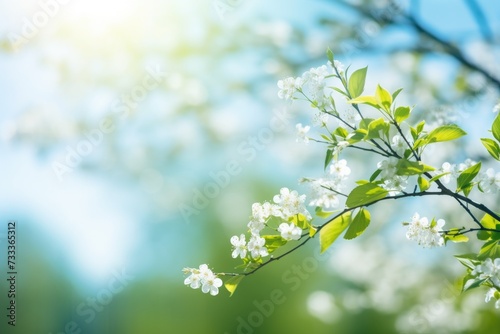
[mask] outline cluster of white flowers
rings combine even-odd
[[[495,173],[495,172],[491,167],[484,172],[480,173],[479,177],[478,175],[479,181],[479,187],[486,193],[497,193],[500,189],[500,172]]]
[[[313,219],[304,204],[306,197],[305,195],[299,195],[297,191],[291,191],[287,188],[282,188],[279,194],[274,196],[273,203],[266,202],[262,203],[254,203],[252,206],[252,217],[248,225],[250,236],[248,243],[246,243],[245,235],[233,236],[230,240],[233,247],[232,255],[233,259],[239,257],[243,259],[247,257],[247,252],[255,259],[268,256],[269,252],[265,245],[265,240],[260,234],[265,227],[268,220],[272,217],[276,217],[284,221],[279,226],[277,230],[285,240],[297,240],[301,237],[302,229],[293,223],[288,222],[291,217],[300,214],[304,215],[308,220]]]
[[[474,269],[471,273],[471,275],[480,277],[478,279],[489,279],[495,286],[500,287],[500,257],[493,260],[490,258],[488,258],[482,262],[474,268]]]
[[[411,222],[408,224],[408,228],[406,236],[409,240],[413,240],[417,241],[417,243],[425,248],[439,247],[444,245],[444,239],[440,232],[442,232],[442,228],[445,224],[445,222],[442,218],[436,221],[429,222],[426,217],[422,217],[417,213],[415,213],[412,218]]]
[[[350,174],[351,170],[347,165],[347,161],[343,159],[334,162],[330,164],[327,175],[323,178],[311,180],[310,187],[311,185],[311,199],[309,203],[310,206],[316,206],[326,210],[337,208],[339,204],[338,192],[341,192],[344,187],[344,182]]]
[[[209,293],[213,296],[217,295],[222,284],[222,280],[215,274],[210,270],[206,264],[201,264],[198,269],[194,268],[184,268],[183,272],[186,274],[191,274],[184,280],[184,284],[189,286],[194,289],[197,289],[201,287],[202,293]]]
[[[397,170],[397,166],[399,159],[395,157],[390,157],[389,159],[383,160],[377,164],[377,168],[381,171],[380,176],[384,182],[381,186],[385,189],[389,191],[389,196],[394,196],[399,194],[406,189],[408,177],[396,175]],[[393,143],[397,143],[399,146],[400,139],[393,139]],[[393,146],[393,149],[399,147],[397,146]]]
[[[493,260],[490,258],[488,258],[475,267],[471,274],[481,280],[486,279],[490,281],[495,287],[490,288],[486,294],[485,302],[489,302],[492,298],[496,299],[495,307],[500,309],[500,291],[497,289],[500,288],[500,257]]]
[[[476,164],[476,162],[470,159],[466,159],[463,163],[457,164],[451,164],[448,162],[444,162],[441,167],[438,171],[437,170],[438,174],[441,174],[448,173],[442,177],[441,181],[446,184],[450,183],[451,179],[456,180],[461,173],[468,168]]]
[[[329,95],[325,95],[326,80],[329,76],[336,75],[335,69],[329,64],[331,66],[324,65],[311,69],[303,73],[301,77],[295,78],[291,77],[281,80],[279,80],[277,84],[279,88],[278,97],[282,99],[292,99],[297,91],[302,90],[306,88],[311,99],[317,102],[318,106],[325,106],[329,101]],[[344,73],[344,65],[338,61],[334,61],[334,65],[339,73]]]
[[[302,88],[302,78],[299,77],[297,78],[290,77],[282,80],[279,80],[277,84],[279,88],[278,97],[281,99],[286,99],[284,100],[292,99],[293,95],[299,90]]]

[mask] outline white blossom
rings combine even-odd
[[[184,284],[187,285],[189,285],[191,288],[196,289],[200,287],[201,283],[201,278],[199,274],[192,272],[190,276],[189,276],[184,280]]]
[[[309,143],[309,138],[306,136],[310,129],[310,126],[304,126],[300,123],[298,123],[297,125],[296,123],[297,137],[296,141],[299,142]]]
[[[338,194],[327,188],[330,188],[338,191],[337,189],[339,186],[338,180],[334,180],[327,178],[322,178],[314,180],[310,183],[311,187],[311,193],[309,205],[314,206],[320,207],[327,210],[330,209],[339,207],[339,201]]]
[[[447,184],[450,182],[452,174],[453,168],[453,167],[450,163],[446,162],[444,162],[438,172],[439,172],[439,174],[449,173],[441,177],[441,181],[446,184]]]
[[[383,188],[389,191],[389,195],[391,196],[395,196],[402,193],[406,188],[407,184],[407,177],[394,175],[391,179],[386,179],[382,185]]]
[[[488,258],[480,264],[475,267],[475,268],[471,273],[472,275],[477,276],[481,279],[490,279],[493,284],[500,287],[500,257],[493,260],[490,258]]]
[[[307,219],[311,219],[311,215],[307,210],[304,204],[306,197],[305,195],[299,195],[296,190],[291,191],[287,188],[280,188],[280,194],[274,196],[273,201],[280,206],[281,216],[284,220],[288,220],[291,217],[297,214],[303,214]]]
[[[282,237],[286,240],[299,240],[301,236],[302,230],[302,229],[292,223],[289,224],[285,223],[281,223],[278,228],[278,232],[280,232]]]
[[[251,256],[255,259],[261,257],[269,256],[267,248],[265,246],[265,239],[259,236],[252,235],[247,245],[247,249],[251,252]]]
[[[492,168],[489,168],[485,173],[481,173],[479,177],[479,187],[486,193],[495,193],[499,191],[500,189],[500,172],[496,173],[495,172]]]
[[[298,90],[302,88],[302,78],[298,78],[288,77],[288,78],[281,80],[278,81],[277,86],[279,87],[278,98],[283,99],[287,100],[292,98],[293,96],[297,91]]]
[[[326,65],[321,66],[316,68],[312,68],[308,71],[304,72],[302,76],[302,81],[305,87],[307,84],[308,92],[311,96],[311,99],[317,102],[321,106],[325,105],[328,102],[324,90],[326,86],[326,77],[330,75],[330,74]]]
[[[342,160],[337,161],[330,165],[330,175],[335,179],[341,180],[345,180],[350,174],[351,173],[351,169],[347,166],[347,161],[344,159],[340,159]]]
[[[189,286],[194,289],[197,289],[201,287],[203,293],[209,293],[213,296],[217,295],[219,291],[218,288],[222,286],[222,280],[210,270],[206,264],[201,264],[198,269],[194,268],[184,268],[183,272],[191,274],[184,280],[184,284]]]
[[[396,167],[399,161],[400,160],[394,157],[391,157],[387,160],[383,160],[377,164],[378,169],[382,170],[381,171],[380,175],[382,179],[389,179],[393,177],[396,173],[397,169]]]
[[[234,249],[232,253],[232,258],[237,258],[239,255],[242,259],[246,257],[246,252],[247,254],[245,235],[241,233],[240,237],[236,236],[231,237],[230,241]]]
[[[417,243],[425,248],[435,247],[444,245],[444,239],[440,233],[442,231],[442,227],[445,225],[445,221],[442,219],[437,220],[436,222],[430,223],[426,217],[420,217],[418,213],[415,213],[412,218],[412,221],[408,225],[408,229],[406,235],[409,240],[413,240],[417,241]]]
[[[207,278],[203,280],[202,285],[202,292],[205,293],[211,292],[209,293],[213,296],[214,296],[218,294],[219,290],[218,288],[222,286],[222,280],[214,275],[213,274]]]
[[[405,151],[407,147],[406,148],[406,144],[404,140],[401,136],[397,135],[395,135],[394,137],[393,135],[391,147],[399,156],[403,157]]]

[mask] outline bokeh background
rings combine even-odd
[[[311,124],[312,111],[306,103],[278,100],[276,81],[326,63],[325,48],[330,47],[340,61],[355,68],[369,66],[366,91],[370,93],[378,82],[390,90],[405,88],[398,101],[416,106],[414,120],[422,116],[429,124],[457,123],[469,132],[469,139],[429,152],[427,159],[438,166],[445,161],[458,163],[469,157],[494,167],[478,140],[488,130],[500,89],[500,3],[486,0],[440,1],[213,0],[123,1],[114,0],[6,1],[0,1],[0,241],[2,333],[123,333],[494,333],[500,325],[500,313],[484,301],[484,290],[458,295],[457,279],[464,271],[451,255],[477,250],[476,242],[427,251],[406,240],[401,222],[417,211],[426,216],[438,216],[459,227],[466,223],[453,203],[429,201],[386,203],[373,211],[371,229],[354,241],[338,240],[327,253],[319,257],[317,241],[245,279],[231,298],[225,289],[215,298],[183,286],[182,268],[207,263],[215,270],[230,272],[239,263],[231,258],[229,237],[244,231],[253,203],[271,199],[283,186],[308,192],[298,181],[303,176],[321,176],[325,147],[295,142],[295,123]],[[7,326],[6,236],[8,220],[17,220],[17,327]],[[205,201],[198,198],[216,174],[221,175],[234,160],[240,167]],[[377,161],[346,153],[354,175],[364,176]],[[286,114],[286,128],[262,139],[274,116]],[[277,293],[280,303],[268,304]],[[485,199],[494,205],[498,197]]]

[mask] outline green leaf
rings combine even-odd
[[[455,125],[445,125],[436,128],[429,133],[426,137],[426,144],[429,143],[449,141],[454,140],[463,136],[467,133],[459,127]]]
[[[416,127],[417,133],[419,134],[423,131],[425,123],[425,121],[422,121],[418,123]]]
[[[368,132],[367,130],[363,129],[358,129],[354,131],[353,130],[352,134],[347,141],[350,143],[348,144],[353,144],[358,142],[364,139]]]
[[[410,107],[406,106],[404,107],[398,107],[395,111],[394,115],[395,121],[399,124],[408,118],[410,114]]]
[[[421,121],[415,128],[411,127],[410,128],[411,134],[414,141],[416,141],[424,129],[425,121]],[[415,148],[419,147],[415,142],[414,148]]]
[[[335,211],[325,211],[320,207],[319,206],[315,208],[315,215],[321,218],[327,218],[331,216],[334,212]]]
[[[370,177],[369,181],[372,182],[378,177],[382,170],[378,169],[370,176]]]
[[[364,89],[366,75],[367,71],[367,67],[356,70],[351,76],[350,76],[348,84],[348,90],[352,98],[356,98],[360,96]]]
[[[353,104],[366,104],[376,108],[379,108],[378,103],[375,97],[373,96],[360,96],[356,98],[348,101],[346,102]]]
[[[389,112],[390,108],[392,104],[392,95],[386,90],[379,85],[377,85],[375,96],[378,105],[384,109],[385,111]]]
[[[337,87],[330,87],[334,90],[343,95],[347,98],[349,98],[349,95],[347,94],[339,88]]]
[[[430,179],[429,182],[431,182],[431,183],[437,180],[446,175],[450,174],[450,172],[444,172],[446,173],[442,173],[435,176]]]
[[[421,192],[423,192],[429,189],[430,187],[430,182],[426,179],[419,175],[418,180],[418,184]]]
[[[490,215],[489,214],[485,214],[481,220],[481,224],[484,228],[489,229],[497,229],[497,225],[500,224],[500,222],[498,221]],[[479,240],[489,240],[492,236],[499,237],[500,233],[498,233],[490,231],[489,231],[482,230],[478,231],[477,236]],[[496,238],[494,239],[497,240]]]
[[[472,270],[474,270],[476,265],[481,261],[478,261],[477,256],[476,254],[468,253],[470,254],[455,255],[455,256],[460,263],[466,267]]]
[[[487,259],[485,258],[490,258],[494,259],[500,257],[500,247],[497,240],[490,240],[492,241],[487,241],[482,247],[478,255],[478,259],[483,260]]]
[[[432,166],[426,165],[419,161],[412,161],[405,159],[399,159],[397,166],[397,175],[416,175],[435,170]]]
[[[444,237],[445,241],[451,241],[455,243],[457,243],[468,242],[469,238],[465,235],[461,234],[445,234]]]
[[[379,118],[369,123],[368,128],[368,132],[364,139],[364,140],[368,140],[378,138],[382,138],[380,133],[386,133],[390,125],[388,123],[387,124],[383,118]]]
[[[490,229],[495,229],[497,224],[499,224],[500,222],[494,218],[490,215],[489,214],[485,214],[481,220],[482,221],[480,221],[483,227]]]
[[[469,278],[464,284],[463,288],[463,292],[473,289],[478,287],[487,280],[489,279],[487,278],[482,279],[474,278]]]
[[[333,150],[331,149],[327,149],[326,155],[325,158],[324,169],[326,170],[327,167],[330,163],[333,157]]]
[[[397,89],[395,92],[392,93],[392,100],[394,101],[402,90],[404,89],[402,88]]]
[[[320,230],[320,250],[322,254],[330,246],[338,237],[349,225],[351,221],[351,211],[349,211],[339,216],[325,226]]]
[[[237,275],[239,276],[234,276],[227,280],[224,284],[225,288],[229,291],[230,295],[231,296],[232,296],[236,289],[238,285],[245,276],[243,275]]]
[[[493,136],[494,136],[496,140],[500,142],[500,112],[495,119],[492,125],[492,130]]]
[[[492,139],[486,138],[481,138],[481,141],[484,146],[492,157],[497,160],[500,161],[500,147],[498,143]]]
[[[388,195],[388,191],[375,184],[371,183],[369,183],[362,185],[358,186],[352,190],[348,197],[346,201],[346,207],[353,207],[362,206],[384,198]]]
[[[336,134],[336,135],[345,139],[349,134],[347,130],[346,129],[342,127],[338,127],[335,131],[334,134]]]
[[[371,218],[369,211],[363,208],[362,208],[356,215],[349,226],[349,227],[344,236],[344,239],[350,240],[355,238],[361,235],[366,229],[369,225]]]
[[[328,48],[327,51],[327,57],[330,62],[332,65],[333,67],[334,61],[334,55],[330,48]]]
[[[333,142],[332,138],[329,137],[324,134],[320,134],[320,135],[325,141],[329,142]]]
[[[364,118],[360,120],[359,125],[359,129],[361,129],[368,130],[369,124],[375,120],[374,118]]]
[[[463,171],[459,176],[457,180],[457,192],[459,192],[465,188],[470,186],[472,181],[476,177],[479,172],[481,168],[481,162],[480,162]]]
[[[265,245],[269,252],[270,253],[274,252],[275,250],[284,245],[288,242],[280,236],[282,235],[264,235],[261,237],[265,239]]]

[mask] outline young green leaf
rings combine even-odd
[[[395,121],[399,124],[408,118],[410,114],[410,107],[406,106],[404,107],[398,107],[395,111],[394,115]]]
[[[284,245],[288,242],[280,236],[282,235],[264,235],[261,237],[265,239],[265,246],[269,252],[270,253],[274,252],[275,250]]]
[[[334,54],[329,47],[327,50],[327,57],[331,64],[333,65],[334,61]]]
[[[468,242],[469,238],[465,235],[461,234],[445,234],[444,237],[445,241],[451,241],[455,243],[457,243]]]
[[[405,159],[400,159],[396,167],[397,167],[397,175],[416,175],[435,170],[432,166],[426,165],[419,161],[412,161]]]
[[[320,207],[319,206],[315,208],[315,215],[321,218],[327,218],[331,216],[334,212],[335,211],[325,211]]]
[[[353,104],[365,104],[369,105],[378,109],[379,108],[378,103],[375,97],[373,96],[359,96],[359,97],[352,99],[346,102]]]
[[[377,85],[375,96],[378,105],[384,109],[385,111],[389,112],[393,101],[392,96],[390,93],[379,85]]]
[[[224,284],[225,288],[227,289],[230,294],[230,296],[232,296],[236,289],[238,285],[245,276],[243,275],[237,275],[239,276],[234,276],[227,280]]]
[[[377,119],[372,121],[368,126],[368,132],[364,139],[364,140],[368,140],[372,139],[381,138],[381,134],[384,134],[390,126],[383,118],[379,118]]]
[[[325,226],[320,230],[320,252],[322,253],[330,247],[330,246],[338,237],[349,225],[351,222],[351,211],[349,211],[339,216]]]
[[[336,133],[336,135],[345,139],[349,134],[347,130],[346,129],[342,127],[338,127],[334,132],[335,135]]]
[[[404,89],[402,88],[397,89],[395,92],[392,93],[392,100],[395,101],[400,92]]]
[[[494,259],[500,257],[500,248],[499,241],[495,240],[490,240],[492,241],[487,241],[482,247],[478,255],[478,259],[483,260],[487,259],[485,258],[490,258]]]
[[[496,140],[500,142],[500,112],[496,117],[492,125],[492,130],[493,136],[494,136]]]
[[[430,182],[426,179],[421,176],[423,175],[419,175],[418,180],[418,184],[421,192],[423,192],[429,189],[430,187]]]
[[[349,79],[348,86],[348,90],[352,98],[356,98],[361,95],[364,89],[367,67],[356,70]]]
[[[477,255],[472,253],[468,253],[470,254],[455,255],[455,256],[460,263],[466,267],[472,270],[474,270],[476,265],[480,262],[477,258]]]
[[[500,161],[500,146],[495,140],[487,138],[481,138],[481,141],[483,145],[487,150],[492,157],[497,160]]]
[[[326,170],[327,167],[330,163],[333,158],[333,150],[331,149],[327,149],[326,155],[325,158],[324,169]]]
[[[459,192],[466,188],[470,186],[473,180],[477,175],[479,172],[481,168],[481,162],[478,163],[464,170],[459,176],[457,180],[457,192]]]
[[[426,142],[429,143],[449,141],[454,140],[463,136],[467,134],[466,132],[459,127],[455,125],[445,125],[436,128],[426,135]]]
[[[477,278],[473,278],[467,279],[467,280],[464,284],[463,288],[463,292],[473,289],[478,287],[487,280],[488,280],[488,278],[480,279],[476,277]]]
[[[372,183],[369,183],[358,186],[352,190],[348,197],[346,201],[346,207],[353,207],[362,206],[381,199],[386,197],[388,194],[387,190],[375,184]]]
[[[363,208],[356,214],[356,215],[353,219],[351,225],[350,223],[349,227],[344,236],[344,239],[350,240],[355,238],[361,235],[366,229],[369,225],[371,218],[369,211]]]

